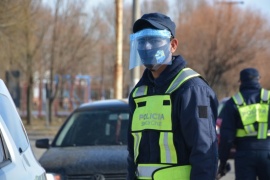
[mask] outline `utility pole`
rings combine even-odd
[[[244,4],[244,1],[216,1],[216,3],[227,4],[231,5],[236,4]]]
[[[123,70],[122,63],[123,39],[123,1],[121,0],[115,0],[116,16],[116,58],[114,75],[115,79],[114,86],[114,98],[118,99],[122,99],[123,95],[122,91],[123,89]]]
[[[215,3],[228,5],[228,7],[229,17],[228,18],[230,22],[231,19],[232,5],[243,4],[244,4],[244,1],[218,1]]]
[[[131,92],[132,89],[136,84],[139,80],[140,76],[140,67],[138,66],[136,67],[134,67],[131,71],[131,75],[130,86],[129,88]],[[140,18],[140,4],[139,0],[133,0],[133,4],[132,19],[132,24],[131,26],[133,26],[133,24],[134,24],[136,20]],[[131,33],[133,33],[132,31],[131,29]]]

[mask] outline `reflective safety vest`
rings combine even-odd
[[[265,90],[266,89],[261,89],[261,93],[260,98],[261,98],[260,103],[252,104],[246,104],[241,93],[239,91],[236,95],[232,96],[234,101],[237,106],[244,128],[245,129],[237,129],[236,136],[237,137],[257,136],[257,139],[266,139],[268,135],[269,136],[270,136],[270,132],[268,129],[268,124],[269,104],[270,100],[269,99],[269,91]],[[254,128],[256,123],[258,123],[258,128]]]
[[[180,166],[178,162],[177,157],[176,150],[173,142],[172,119],[172,110],[171,99],[170,95],[177,89],[186,81],[191,78],[200,76],[198,73],[189,68],[185,68],[179,72],[166,91],[165,95],[155,95],[147,96],[148,86],[143,86],[137,87],[132,95],[135,102],[136,106],[132,119],[132,124],[131,128],[132,134],[134,138],[134,158],[135,164],[138,164],[136,175],[138,179],[145,179],[164,180],[168,179],[173,180],[189,180],[190,176],[191,166],[187,165]],[[156,164],[143,164],[137,161],[140,152],[139,151],[140,142],[142,137],[142,132],[145,130],[151,130],[160,132],[159,142],[160,152],[160,163]]]

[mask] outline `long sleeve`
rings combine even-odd
[[[136,167],[134,160],[134,141],[133,137],[131,133],[131,126],[133,113],[134,107],[135,106],[133,101],[132,98],[129,98],[130,105],[130,109],[129,122],[127,138],[128,138],[128,143],[127,147],[128,153],[127,161],[128,165],[127,170],[127,180],[133,180],[135,179],[135,175]]]
[[[234,104],[232,99],[229,99],[224,106],[220,114],[219,118],[223,119],[222,120],[222,122],[220,131],[220,135],[219,154],[219,158],[222,163],[226,163],[229,157],[230,149],[231,149],[235,138],[236,130],[236,119],[235,115],[237,111],[234,107]]]
[[[190,154],[189,161],[192,167],[190,179],[193,180],[199,180],[203,179],[214,180],[216,176],[218,160],[218,155],[217,138],[215,128],[215,124],[217,117],[217,108],[218,102],[214,93],[207,85],[194,85],[186,89],[182,94],[181,108],[179,112],[180,114],[180,119],[181,129],[187,146],[190,150]]]

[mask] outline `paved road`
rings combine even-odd
[[[221,180],[234,180],[235,179],[234,168],[234,161],[232,160],[227,161],[230,163],[231,167],[231,171],[227,173],[224,177],[221,178]]]

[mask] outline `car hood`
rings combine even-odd
[[[61,173],[70,174],[87,174],[100,173],[104,174],[113,173],[111,174],[118,173],[125,173],[127,166],[127,156],[128,154],[126,146],[87,146],[83,147],[52,147],[45,152],[39,160],[40,164],[45,168],[47,172]]]

